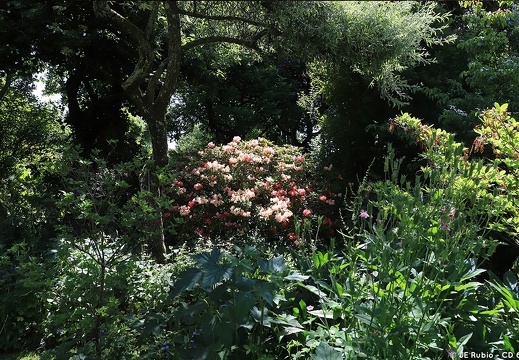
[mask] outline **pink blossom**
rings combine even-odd
[[[285,215],[281,213],[277,213],[275,216],[275,220],[280,223],[287,221],[287,217]]]
[[[326,196],[322,195],[320,197],[319,195],[319,200],[323,202],[326,202],[327,199]]]
[[[202,205],[208,203],[209,201],[206,197],[202,196],[199,196],[194,199],[195,202]]]
[[[234,165],[238,162],[238,159],[234,158],[229,158],[229,164]]]
[[[195,190],[199,190],[203,188],[203,185],[199,183],[197,183],[194,185],[194,188]]]
[[[215,146],[214,142],[209,142],[207,145],[207,147],[212,148],[216,147]]]
[[[189,215],[190,211],[190,208],[187,206],[184,205],[180,207],[180,211],[179,211],[181,216],[185,216]]]
[[[360,212],[359,216],[364,219],[366,219],[370,217],[370,215],[368,214],[366,210],[362,209]]]
[[[309,209],[304,209],[303,212],[303,216],[307,217],[313,212]]]
[[[241,137],[237,136],[235,136],[232,141],[235,143],[237,143],[241,141]]]
[[[274,150],[272,148],[268,147],[269,148],[265,148],[263,151],[263,154],[266,155],[270,155],[274,154]]]
[[[260,216],[265,217],[263,218],[268,218],[273,214],[273,210],[270,208],[261,208],[263,209],[259,212]]]
[[[280,223],[284,223],[288,221],[289,217],[290,217],[294,214],[289,210],[285,210],[287,211],[276,213],[275,218],[276,221]]]
[[[302,161],[303,163],[305,159],[304,156],[300,155],[299,155],[295,157],[295,161],[298,162],[302,163]]]
[[[233,148],[231,146],[227,145],[223,145],[222,148],[223,151],[229,153],[227,152],[231,152]]]
[[[257,139],[253,139],[252,141],[251,139],[251,145],[254,146],[258,146],[259,143]]]
[[[297,190],[298,195],[303,196],[307,193],[306,192],[305,189],[300,189],[302,188],[298,189]]]
[[[238,160],[243,161],[248,163],[252,162],[253,158],[250,154],[241,153],[238,158]]]
[[[297,235],[293,232],[289,233],[288,236],[289,240],[294,241],[298,239]]]
[[[230,212],[235,215],[239,215],[244,211],[241,208],[233,206],[231,206],[230,211]]]
[[[212,199],[208,202],[211,202],[209,203],[217,207],[223,205],[222,195],[220,194],[213,194]]]

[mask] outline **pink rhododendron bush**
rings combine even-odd
[[[225,145],[218,146],[211,142],[203,149],[195,150],[190,154],[180,154],[174,159],[166,190],[168,205],[163,214],[165,226],[170,233],[173,242],[184,241],[201,236],[210,238],[216,242],[237,237],[249,237],[255,233],[267,240],[284,240],[297,243],[302,240],[300,230],[305,221],[313,223],[315,229],[320,224],[318,237],[332,237],[339,226],[339,210],[342,194],[332,190],[330,186],[332,176],[331,167],[327,167],[320,172],[312,162],[298,148],[291,146],[276,146],[262,138],[243,142],[238,136],[231,142]]]

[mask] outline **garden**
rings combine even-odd
[[[507,359],[519,357],[519,114],[519,7],[512,1],[489,2],[167,1],[6,1],[0,7],[0,56],[0,238],[0,359],[16,360],[161,359],[195,360],[366,359]],[[43,83],[42,94],[34,90],[38,81]]]

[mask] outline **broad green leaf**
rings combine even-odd
[[[268,309],[264,308],[263,309],[263,313],[262,315],[262,310],[255,306],[250,311],[255,321],[256,321],[264,326],[268,327],[272,326],[270,322],[271,318],[268,314]]]
[[[273,302],[275,294],[276,287],[273,283],[265,282],[261,282],[256,288],[259,296],[264,300],[271,306],[273,306]]]
[[[294,281],[303,281],[309,278],[309,276],[303,275],[297,272],[292,272],[292,273],[284,277],[285,280]]]
[[[215,248],[209,253],[210,252],[205,252],[201,254],[192,255],[191,257],[195,260],[198,266],[202,267],[208,263],[218,263],[222,255],[221,251],[217,248]]]
[[[340,351],[335,349],[329,345],[321,341],[317,347],[316,346],[315,353],[311,355],[311,359],[318,360],[342,360],[343,358],[342,354]]]
[[[483,283],[475,282],[470,282],[468,283],[456,286],[455,287],[455,291],[459,291],[464,290],[468,288],[478,289],[477,288]]]
[[[503,279],[504,284],[509,288],[513,290],[516,290],[517,286],[517,278],[515,274],[511,271],[508,271],[508,272],[504,274]]]
[[[513,346],[508,336],[504,336],[503,339],[503,340],[506,350],[513,353],[516,352],[516,351]]]
[[[470,279],[477,276],[482,273],[486,272],[486,270],[484,269],[479,268],[477,269],[472,269],[463,275],[460,281],[462,282],[466,280]]]
[[[319,309],[320,310],[315,310],[309,311],[307,312],[317,317],[322,318],[333,319],[333,311],[330,310],[326,311]]]
[[[229,279],[232,276],[233,270],[232,264],[226,263],[221,264],[217,262],[209,262],[204,266],[203,273],[203,277],[201,286],[204,288],[208,288],[213,286],[220,282],[220,281]]]
[[[233,310],[233,315],[238,319],[245,319],[253,307],[255,305],[259,302],[257,300],[252,293],[248,292],[237,292],[235,298],[235,304]]]
[[[197,283],[200,279],[202,275],[202,271],[198,269],[194,268],[190,268],[179,274],[177,281],[174,283],[173,287],[170,292],[170,297],[175,297],[181,294],[187,290],[191,290]]]
[[[470,339],[472,337],[473,333],[468,333],[470,334],[465,335],[459,339],[458,344],[459,347],[463,347]]]
[[[324,292],[320,290],[316,287],[311,285],[305,285],[301,283],[297,284],[314,294],[324,299],[325,298],[327,298],[327,296]]]
[[[283,328],[282,333],[284,335],[288,335],[304,331],[304,329],[296,327],[292,327],[288,326]]]

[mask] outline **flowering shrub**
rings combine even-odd
[[[321,220],[321,233],[331,237],[337,228],[338,209],[342,195],[333,190],[322,180],[317,180],[314,175],[316,166],[304,156],[298,148],[290,146],[279,147],[262,138],[243,142],[239,137],[235,137],[232,142],[219,146],[211,142],[205,148],[175,159],[166,190],[169,202],[163,213],[166,226],[176,234],[177,239],[183,235],[188,239],[194,236],[201,236],[213,238],[221,237],[242,236],[252,231],[258,231],[266,238],[296,241],[300,240],[296,230],[305,220]]]

